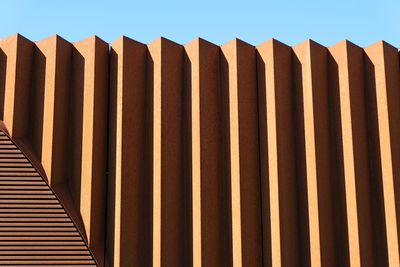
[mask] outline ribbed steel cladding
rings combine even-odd
[[[255,47],[237,39],[221,46],[197,39],[184,46],[163,38],[146,45],[123,36],[110,45],[95,36],[73,44],[57,36],[35,43],[18,34],[0,41],[0,117],[12,139],[42,170],[46,180],[68,212],[100,266],[396,266],[400,266],[398,225],[400,210],[400,112],[399,55],[397,49],[382,41],[363,49],[346,40],[328,48],[309,40],[291,47],[272,39]],[[5,162],[0,152],[0,169],[30,162]],[[4,180],[13,184],[0,186],[23,186],[26,191],[36,185]],[[4,251],[0,245],[0,266]]]

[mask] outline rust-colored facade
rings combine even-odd
[[[0,266],[93,266],[97,266],[95,260],[89,250],[81,234],[65,208],[48,185],[36,167],[30,160],[12,141],[3,126],[0,135],[0,262]]]
[[[329,48],[307,40],[293,48],[272,39],[256,47],[236,39],[221,46],[199,39],[183,46],[163,38],[146,45],[124,37],[109,45],[95,36],[73,44],[57,36],[38,42],[32,42],[18,34],[0,41],[0,118],[5,132],[29,159],[54,194],[84,243],[87,259],[100,266],[383,266],[399,266],[400,171],[400,74],[398,49],[382,41],[363,49],[345,40]],[[0,264],[7,251],[0,245]]]

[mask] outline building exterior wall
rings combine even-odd
[[[65,199],[71,199],[81,223],[81,229],[100,263],[104,253],[106,199],[107,119],[108,69],[109,51],[108,44],[95,37],[72,44],[57,36],[35,43],[18,34],[0,41],[1,55],[1,66],[0,91],[2,120],[5,124],[12,138],[39,161],[43,167],[50,186]]]
[[[117,266],[399,266],[400,164],[400,112],[399,55],[397,49],[384,42],[379,42],[364,49],[345,40],[328,48],[309,40],[291,47],[272,39],[256,47],[236,39],[220,47],[199,38],[183,46],[162,37],[147,45],[122,36],[110,46],[95,36],[73,44],[57,36],[35,43],[19,35],[0,40],[0,118],[5,124],[12,138],[41,163],[49,183],[56,193],[74,208],[76,221],[100,265]]]

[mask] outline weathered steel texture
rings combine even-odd
[[[107,116],[107,105],[109,66],[108,68],[109,48],[108,44],[95,37],[72,44],[57,36],[35,43],[28,40],[20,35],[14,35],[0,41],[0,63],[1,75],[0,92],[2,120],[5,124],[12,138],[28,153],[42,165],[50,185],[68,205],[73,207],[77,223],[100,264],[103,264],[104,253],[106,200]]]
[[[112,57],[120,64],[111,65],[111,90],[117,92],[111,99],[110,130],[120,134],[110,136],[110,158],[117,166],[110,165],[113,204],[118,202],[112,229],[108,238],[114,242],[107,258],[110,264],[118,262],[122,266],[145,261],[154,265],[184,265],[188,256],[193,266],[399,266],[397,221],[399,190],[397,172],[399,150],[396,125],[400,123],[399,114],[398,51],[384,42],[363,49],[347,41],[326,48],[310,40],[290,48],[274,39],[256,47],[234,40],[220,47],[200,39],[183,46],[183,60],[170,51],[180,51],[179,46],[161,38],[151,45],[146,53],[145,46],[123,36],[112,47]],[[177,184],[174,192],[166,191],[168,179],[154,171],[171,167],[167,159],[163,160],[164,140],[184,153],[181,166],[175,166],[184,172],[185,193],[181,196]],[[184,210],[179,216],[179,229],[183,232],[180,241],[188,247],[183,248],[178,262],[166,247],[172,236],[164,225],[176,224],[176,218],[159,214],[170,214],[162,194],[179,198]],[[152,210],[153,216],[142,209],[143,219],[139,222],[134,213],[124,217],[119,209],[124,209],[124,203],[141,203]],[[135,236],[129,241],[124,233],[141,231],[146,230],[140,236],[154,242],[140,247]],[[173,119],[183,120],[181,126],[171,124],[165,130],[163,121],[177,108],[181,109]],[[144,156],[134,162],[139,168],[129,168],[138,156],[127,144],[138,143]],[[142,190],[129,191],[121,184],[135,182]],[[166,94],[180,99],[180,103],[169,104],[162,99]],[[124,97],[130,94],[139,94],[142,100],[139,105],[134,98]],[[167,141],[171,132],[182,137],[177,141]],[[134,125],[136,121],[144,125],[140,134]],[[138,258],[122,256],[133,250]],[[135,219],[134,230],[124,225]],[[168,88],[174,79],[174,91]],[[142,227],[147,221],[152,228]],[[183,93],[179,90],[183,78]]]
[[[0,266],[96,266],[97,265],[82,236],[64,207],[34,165],[2,129],[0,133]]]
[[[397,49],[382,41],[364,49],[345,41],[328,48],[309,40],[291,47],[272,39],[256,47],[236,39],[220,47],[199,38],[183,46],[161,37],[148,46],[123,36],[110,45],[95,37],[76,43],[70,43],[57,36],[35,43],[17,35],[0,41],[0,117],[17,143],[38,162],[61,201],[71,208],[69,213],[85,237],[100,265],[119,266],[399,266],[400,164],[400,112],[399,55]]]

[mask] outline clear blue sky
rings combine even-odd
[[[306,39],[310,38],[324,45],[329,46],[343,39],[347,39],[361,46],[367,46],[382,39],[400,48],[400,1],[370,0],[359,1],[353,0],[322,0],[318,1],[298,0],[273,0],[256,1],[252,0],[200,0],[196,1],[158,0],[125,1],[79,0],[0,0],[0,39],[18,32],[32,40],[40,40],[57,33],[70,41],[77,41],[92,35],[96,35],[108,42],[112,42],[120,36],[124,35],[148,44],[161,35],[184,45],[198,36],[218,44],[222,44],[236,37],[255,45],[259,44],[270,38],[275,38],[290,45],[294,45]]]

